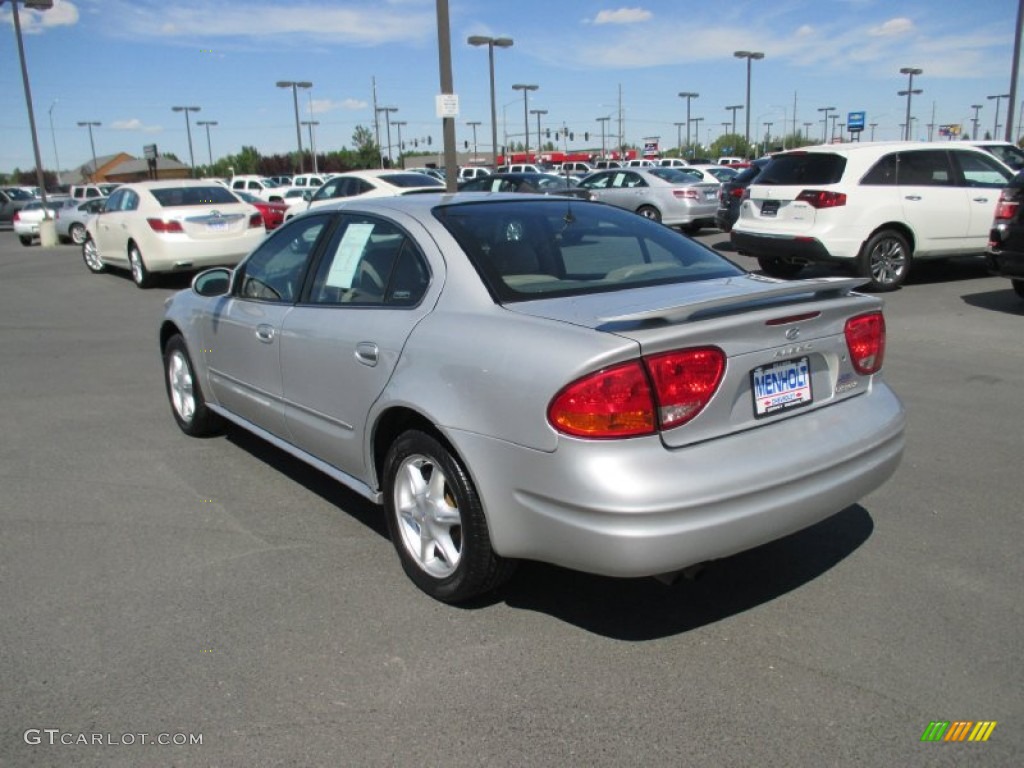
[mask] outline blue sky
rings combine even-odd
[[[538,84],[529,99],[529,109],[546,109],[541,128],[570,127],[577,135],[591,133],[590,145],[600,147],[600,117],[608,116],[609,134],[618,132],[620,109],[627,142],[659,135],[662,146],[674,146],[687,110],[681,91],[700,93],[690,104],[693,129],[704,140],[717,138],[731,114],[725,107],[745,103],[746,63],[733,57],[734,50],[763,51],[766,59],[752,63],[751,134],[781,133],[782,122],[803,124],[812,121],[811,135],[822,135],[820,107],[836,106],[841,124],[849,111],[864,110],[878,140],[899,138],[907,101],[896,92],[908,86],[900,67],[920,67],[913,104],[917,137],[927,138],[927,124],[969,123],[979,102],[981,132],[993,130],[996,102],[986,96],[1009,93],[1017,1],[905,2],[898,0],[755,1],[590,0],[449,0],[454,84],[459,100],[458,141],[473,140],[469,121],[482,121],[476,136],[481,153],[491,142],[487,51],[465,43],[470,34],[513,37],[515,46],[495,51],[499,144],[506,131],[521,142],[524,122],[522,92],[512,90],[514,83]],[[206,133],[196,120],[218,121],[209,131],[215,159],[251,144],[265,154],[292,152],[296,143],[292,91],[275,87],[278,80],[312,81],[311,92],[299,91],[300,120],[318,120],[317,149],[350,147],[356,125],[373,126],[375,89],[377,106],[397,106],[403,140],[431,137],[435,148],[441,143],[441,122],[435,115],[435,96],[440,92],[435,0],[59,0],[44,14],[20,9],[44,167],[75,167],[91,159],[88,131],[78,121],[99,121],[94,137],[98,156],[123,151],[139,156],[148,143],[188,161],[185,117],[173,105],[200,106],[201,112],[190,115],[196,163],[208,160]],[[0,8],[0,171],[34,167],[31,140],[8,0]],[[737,112],[737,129],[745,131],[744,111]],[[1004,124],[1008,102],[1003,99],[999,123]]]

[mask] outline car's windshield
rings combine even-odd
[[[12,200],[23,201],[29,201],[35,199],[34,196],[24,190],[16,188],[7,188],[5,191]]]
[[[382,175],[380,179],[391,185],[404,188],[430,186],[444,187],[444,183],[433,177],[426,174],[408,172],[410,173],[398,173]]]
[[[539,200],[488,202],[438,206],[433,213],[458,241],[497,301],[504,303],[535,299],[623,290],[648,285],[687,282],[740,275],[743,271],[710,249],[669,228],[628,211],[597,203]]]
[[[1024,169],[1024,151],[1016,146],[1008,144],[993,144],[984,146],[984,148],[1012,169],[1016,171]]]

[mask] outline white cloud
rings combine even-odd
[[[621,8],[616,10],[608,10],[600,11],[595,18],[593,23],[598,25],[609,24],[630,24],[643,22],[651,19],[653,15],[650,11],[640,8]]]
[[[896,18],[885,21],[882,25],[874,27],[869,30],[869,34],[879,37],[888,37],[903,36],[913,31],[914,27],[913,21],[907,18]]]
[[[109,126],[112,130],[133,132],[154,133],[162,131],[162,126],[145,126],[140,119],[134,118],[133,119],[112,121]]]

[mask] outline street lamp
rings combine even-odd
[[[684,122],[675,122],[674,124],[677,128],[677,152],[679,157],[682,158],[683,156],[683,147],[682,143],[681,132],[682,126],[687,124]]]
[[[898,91],[898,95],[906,95],[907,99],[906,114],[906,129],[905,140],[909,141],[911,137],[911,103],[912,95],[922,93],[922,89],[913,89],[913,76],[922,74],[923,70],[919,68],[908,67],[904,67],[899,70],[899,73],[908,75],[908,88],[904,91]]]
[[[726,109],[732,112],[731,129],[731,133],[734,134],[736,133],[736,111],[744,108],[744,105],[733,105],[731,106],[727,106]],[[749,131],[749,124],[748,126],[748,133]],[[748,117],[749,120],[749,114]]]
[[[497,38],[485,36],[470,36],[467,40],[468,44],[475,46],[487,45],[489,56],[490,90],[491,123],[492,133],[492,157],[494,165],[497,166],[497,154],[498,153],[496,111],[494,67],[494,47],[510,48],[514,43],[513,39],[505,37]]]
[[[477,127],[483,124],[479,121],[468,121],[466,124],[472,128],[473,136],[473,160],[475,161],[477,158]]]
[[[210,136],[210,127],[219,125],[217,121],[197,121],[197,126],[203,126],[205,127],[208,146],[209,166],[213,167],[212,150],[212,146]]]
[[[972,137],[974,140],[978,140],[979,111],[984,106],[981,104],[974,104],[970,107],[975,110],[974,115],[972,119],[973,127],[973,132]]]
[[[826,133],[828,126],[828,122],[829,112],[837,108],[833,106],[829,106],[825,107],[819,108],[817,111],[824,113],[823,122],[822,145],[826,143]]]
[[[53,109],[59,101],[55,98],[48,111],[52,138],[55,156],[56,168],[56,178],[58,186],[62,185],[59,157],[53,122]]]
[[[526,161],[529,162],[529,137],[528,114],[528,92],[537,90],[539,86],[535,84],[515,84],[511,87],[515,90],[519,90],[523,91],[524,103],[524,114],[525,142],[524,146],[526,155]]]
[[[875,135],[875,130],[878,124],[876,123],[872,123],[868,125],[870,126],[871,132],[870,141],[874,141]]]
[[[391,122],[392,125],[396,126],[398,133],[397,139],[398,143],[401,166],[404,170],[405,166],[404,153],[404,148],[401,135],[401,127],[407,125],[407,121],[396,121]]]
[[[774,122],[768,121],[763,123],[766,129],[766,137],[764,147],[764,154],[768,154],[768,146],[770,142],[770,132]]]
[[[601,155],[602,159],[605,159],[606,153],[606,127],[611,118],[610,116],[595,118],[601,125],[601,148]]]
[[[746,128],[745,139],[748,147],[750,143],[750,116],[751,64],[752,60],[759,60],[763,59],[765,54],[762,52],[740,51],[735,51],[734,56],[742,59],[746,59],[746,67],[747,71],[746,84]]]
[[[540,152],[542,144],[541,139],[541,116],[547,114],[549,110],[543,109],[532,109],[529,113],[536,115],[537,127],[537,134],[538,152]]]
[[[77,124],[80,127],[88,127],[90,142],[92,153],[93,163],[92,170],[90,174],[90,181],[94,180],[94,176],[97,169],[97,162],[92,127],[101,125],[101,123],[97,121],[78,121]]]
[[[696,124],[693,133],[696,138],[697,143],[700,144],[700,123],[705,119],[702,117],[693,117],[691,120],[692,123]],[[691,150],[690,154],[691,158],[694,156],[694,152]]]
[[[996,106],[994,120],[993,139],[997,139],[999,125],[998,121],[999,119],[1000,103],[1003,98],[1009,98],[1009,94],[998,94],[996,95],[990,95],[986,97],[990,100],[995,99],[996,101]]]
[[[319,121],[311,120],[302,121],[302,125],[306,125],[308,129],[312,160],[312,171],[314,174],[318,173],[318,167],[316,153],[314,134],[314,126],[320,125]]]
[[[691,120],[690,116],[691,100],[699,97],[699,93],[695,92],[679,92],[678,97],[686,99],[686,126],[687,130],[686,139],[686,143],[687,149],[689,149],[690,143],[690,126]]]
[[[390,117],[391,114],[398,111],[398,108],[393,106],[388,106],[386,107],[377,107],[375,112],[379,113],[383,112],[385,114],[386,122],[387,153],[388,167],[393,167],[393,162],[391,154],[392,144],[391,146],[390,128],[391,124]]]
[[[191,137],[189,115],[190,112],[196,112],[200,111],[200,107],[196,106],[172,106],[172,111],[179,112],[184,112],[187,132],[190,160],[191,171],[193,176],[195,175],[195,167],[192,141]]]
[[[276,81],[276,86],[280,88],[291,88],[293,92],[293,99],[298,152],[297,163],[298,171],[301,175],[303,171],[303,152],[301,140],[301,130],[298,105],[297,100],[297,88],[307,89],[312,87],[314,83],[307,81]]]
[[[36,181],[39,188],[44,210],[44,219],[40,226],[40,246],[52,246],[57,244],[55,224],[51,218],[47,204],[46,189],[35,121],[33,105],[21,30],[18,6],[19,0],[12,0],[12,14],[18,51],[31,134],[36,168]],[[52,9],[53,0],[21,0],[27,9],[40,11]]]

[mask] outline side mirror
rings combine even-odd
[[[195,276],[191,285],[193,292],[204,297],[214,297],[226,295],[230,289],[232,274],[232,270],[222,267],[216,267],[201,272]]]
[[[314,194],[314,190],[307,189],[303,192],[302,196],[303,200],[307,202],[311,200]]]

